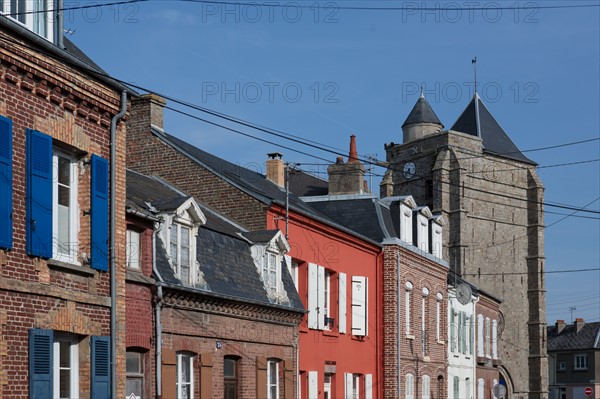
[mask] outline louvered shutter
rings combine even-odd
[[[110,338],[105,336],[91,336],[91,399],[105,399],[110,397]]]
[[[28,129],[27,133],[26,168],[27,179],[26,188],[26,203],[27,207],[26,218],[26,246],[27,254],[44,258],[52,258],[52,138],[40,132]]]
[[[308,399],[318,399],[318,393],[319,389],[318,382],[318,372],[316,371],[309,371],[308,374]]]
[[[345,395],[344,394],[345,399],[352,399],[353,397],[353,375],[350,373],[344,373],[344,377]]]
[[[347,278],[345,273],[339,273],[338,289],[339,291],[339,318],[338,325],[339,333],[346,333],[346,324],[347,308],[346,299],[347,291],[346,287],[347,283]]]
[[[367,311],[367,278],[362,276],[352,276],[352,334],[358,336],[363,336],[367,335],[367,318],[368,320]]]
[[[108,177],[108,161],[96,155],[92,155],[91,160],[91,171],[92,175],[91,184],[91,267],[98,270],[104,271],[108,270],[108,249],[109,229],[108,222],[109,218],[108,211],[108,206],[109,200],[108,196],[109,190],[108,186],[109,182]]]
[[[325,327],[325,292],[325,269],[321,266],[317,266],[317,284],[318,289],[317,291],[318,305],[317,328],[322,331]]]
[[[13,242],[12,237],[12,144],[12,122],[10,119],[0,116],[0,221],[3,221],[0,225],[0,248],[7,249],[12,249]]]
[[[372,374],[366,374],[365,377],[365,399],[372,399],[373,397],[372,391],[373,389],[372,384],[373,386],[372,378]]]
[[[317,329],[318,327],[318,265],[309,262],[308,267],[308,327],[312,329]]]
[[[451,352],[455,351],[456,338],[455,329],[455,312],[453,308],[451,308],[450,315],[450,346]]]
[[[48,397],[53,391],[53,375],[52,371],[53,363],[53,330],[30,329],[29,332],[29,397],[32,399]]]

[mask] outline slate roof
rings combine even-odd
[[[515,160],[528,163],[533,165],[537,165],[536,163],[525,156],[518,148],[488,110],[476,92],[471,101],[455,123],[451,128],[451,130],[469,134],[474,136],[478,136],[477,127],[477,122],[476,101],[479,112],[479,121],[481,136],[483,143],[484,150],[489,153]]]
[[[252,258],[249,240],[237,235],[242,232],[239,227],[227,221],[225,217],[212,210],[202,203],[198,203],[207,220],[206,224],[198,229],[196,245],[196,257],[203,280],[197,287],[185,287],[175,275],[170,263],[165,246],[161,239],[156,239],[156,266],[161,278],[164,283],[195,291],[237,300],[245,300],[270,306],[274,305],[269,299],[261,278]],[[191,198],[158,178],[149,177],[128,169],[127,174],[127,203],[152,214],[175,209],[177,204],[181,204]],[[303,312],[304,308],[292,281],[286,265],[282,262],[281,273],[289,304],[276,305],[290,308],[294,311]]]
[[[254,243],[266,243],[271,241],[280,230],[259,230],[261,231],[243,232],[241,234],[250,241]]]
[[[297,170],[291,169],[289,176],[289,188],[291,192],[300,197],[307,196],[328,195],[328,181],[321,179],[301,170]]]
[[[547,326],[548,351],[562,351],[575,350],[600,349],[600,322],[593,322],[591,323],[585,323],[579,332],[576,332],[575,324],[566,325],[562,331],[558,335],[556,326]]]
[[[421,123],[430,123],[439,124],[443,129],[443,125],[423,95],[417,101],[415,105],[409,114],[402,126],[403,127],[407,125]]]

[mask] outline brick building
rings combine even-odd
[[[441,213],[448,222],[443,242],[444,259],[448,259],[452,271],[471,283],[502,300],[501,309],[506,325],[502,338],[498,343],[498,350],[502,361],[500,382],[506,385],[509,398],[547,398],[547,359],[545,349],[546,342],[543,232],[543,187],[535,170],[536,164],[522,154],[476,94],[450,130],[444,132],[443,125],[424,98],[420,98],[403,125],[403,144],[391,143],[385,146],[388,169],[381,183],[381,197],[410,194],[420,203],[429,206],[433,213]]]
[[[294,398],[296,394],[295,380],[298,357],[298,326],[305,312],[288,271],[285,256],[290,247],[279,230],[246,231],[162,180],[127,171],[128,226],[127,315],[127,395],[133,394],[137,397],[182,398]]]
[[[62,36],[61,15],[53,15],[53,2],[5,2],[0,3],[0,128],[0,398],[42,398],[55,397],[100,398],[124,396],[124,382],[111,376],[125,373],[124,331],[119,328],[125,322],[125,247],[119,245],[111,257],[109,239],[125,243],[125,126],[118,119],[125,106],[122,97],[123,86],[108,78],[76,47]],[[115,170],[110,169],[111,120],[116,123]],[[109,235],[109,199],[113,194],[116,207],[114,235]],[[109,175],[115,171],[115,191],[109,189]],[[48,6],[32,13],[34,4]],[[26,8],[9,9],[17,4]]]
[[[506,386],[501,384],[499,368],[502,364],[501,354],[498,348],[498,345],[504,331],[505,324],[503,320],[503,316],[500,310],[500,300],[488,293],[482,290],[478,290],[478,299],[475,305],[476,319],[474,319],[474,328],[476,328],[476,338],[474,343],[476,350],[476,396],[473,397],[484,399],[491,399],[495,397],[500,397],[502,392],[506,392]]]

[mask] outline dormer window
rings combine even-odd
[[[279,230],[260,230],[262,231],[245,232],[241,234],[252,243],[251,251],[254,262],[270,301],[276,303],[285,303],[288,301],[287,294],[283,288],[282,273],[286,272],[290,269],[291,257],[284,255],[289,251],[290,247],[286,239]]]
[[[193,285],[193,280],[190,270],[192,265],[191,236],[191,228],[180,223],[174,222],[170,228],[170,253],[172,264],[176,274],[184,285]]]
[[[0,0],[0,11],[8,16],[12,19],[24,25],[28,29],[52,42],[54,41],[54,27],[53,8],[54,0]]]
[[[279,281],[281,281],[281,277],[279,272],[280,268],[277,265],[281,263],[278,261],[278,257],[274,252],[266,251],[262,259],[262,274],[261,276],[267,288],[270,292],[275,293],[278,291]]]

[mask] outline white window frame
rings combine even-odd
[[[485,355],[484,349],[484,318],[482,314],[478,314],[477,319],[478,320],[477,325],[478,333],[477,340],[477,356],[482,357],[486,356]]]
[[[403,203],[400,208],[400,236],[401,240],[408,243],[412,245],[413,243],[412,228],[413,224],[412,219],[413,215],[412,214],[412,209],[405,205]]]
[[[24,12],[25,14],[18,16],[11,16],[11,0],[4,0],[4,10],[0,9],[1,12],[13,20],[30,30],[51,42],[54,40],[54,27],[53,8],[54,0],[18,0],[19,3],[26,8],[23,10],[14,10],[17,12]],[[44,1],[46,1],[46,13],[37,12],[40,3]],[[40,28],[35,26],[41,22],[45,22],[45,34],[38,29]]]
[[[422,287],[422,301],[421,307],[422,311],[421,318],[421,338],[422,354],[426,357],[428,348],[427,345],[427,338],[426,327],[428,323],[426,322],[427,314],[427,299],[429,295],[429,291],[426,287]]]
[[[491,322],[490,318],[486,317],[485,320],[485,355],[487,358],[491,358]]]
[[[189,352],[177,352],[176,359],[176,365],[177,369],[176,378],[176,389],[177,399],[183,398],[183,390],[185,386],[190,386],[190,397],[185,399],[193,399],[194,395],[194,369],[193,367],[195,355]],[[189,373],[190,371],[189,381],[185,381],[182,379],[183,375],[182,374],[183,362],[189,362]]]
[[[441,293],[437,293],[436,298],[436,341],[439,342],[441,341],[441,306],[443,298],[443,296]]]
[[[128,228],[126,234],[126,259],[127,269],[136,270],[140,271],[141,265],[141,241],[142,233],[134,229]]]
[[[331,316],[332,297],[331,286],[331,278],[332,272],[326,268],[324,271],[324,311],[323,317],[329,319]],[[331,330],[331,326],[329,322],[326,324],[324,320],[324,330]]]
[[[80,265],[77,259],[78,249],[79,219],[78,190],[78,183],[79,173],[77,160],[73,156],[53,147],[53,154],[52,158],[53,162],[52,191],[52,212],[53,220],[52,233],[53,243],[52,247],[53,259],[72,264]],[[69,192],[68,225],[69,229],[67,247],[67,253],[60,253],[58,249],[59,247],[59,225],[61,221],[58,210],[59,186],[64,186],[59,181],[58,173],[59,167],[59,157],[69,161],[69,171],[70,177]]]
[[[272,359],[273,360],[268,360],[267,365],[267,399],[279,399],[279,361]],[[275,381],[271,381],[271,368],[273,365],[275,368]],[[274,398],[271,392],[271,388],[276,387],[276,395]]]
[[[438,258],[442,259],[442,227],[438,224],[434,222],[431,227],[432,231],[432,241],[431,243],[432,249],[431,253]]]
[[[422,399],[430,399],[431,388],[430,385],[430,378],[428,375],[424,375],[422,379]]]
[[[67,399],[79,399],[79,365],[78,344],[78,340],[75,336],[66,334],[56,334],[54,338],[53,349],[53,397],[59,399],[64,399],[60,395],[60,345],[61,343],[69,345],[69,354],[70,388],[69,386],[70,395]]]
[[[588,354],[586,353],[579,353],[574,355],[574,367],[573,365],[574,370],[587,370],[588,368]]]
[[[143,397],[144,383],[144,353],[138,351],[130,350],[126,350],[126,357],[131,354],[137,355],[139,361],[138,365],[140,369],[136,372],[126,370],[126,383],[128,379],[141,380],[142,394]],[[137,396],[132,392],[126,392],[126,399],[130,399],[132,394],[134,394],[135,399],[140,399],[141,396]]]
[[[195,283],[195,247],[194,243],[195,234],[195,230],[193,226],[187,223],[183,223],[179,220],[173,220],[170,226],[168,239],[169,243],[169,253],[173,267],[174,267],[175,274],[180,280],[183,285],[188,286],[193,286]],[[181,269],[182,235],[181,233],[182,227],[188,230],[189,234],[188,263],[189,269],[188,282],[182,279]],[[176,248],[175,253],[173,253],[173,229],[176,229]]]
[[[405,331],[407,335],[410,335],[411,331],[411,292],[413,289],[413,285],[411,282],[407,281],[405,285]]]
[[[492,358],[494,359],[498,359],[498,348],[497,344],[498,342],[497,331],[498,321],[494,319],[492,322]]]
[[[276,293],[280,291],[281,287],[281,274],[279,265],[281,261],[279,254],[269,250],[266,250],[262,257],[261,262],[261,276],[266,287],[268,291],[272,293]],[[270,276],[274,275],[274,279],[275,281],[273,286]]]
[[[360,399],[360,379],[361,375],[359,374],[352,374],[352,394],[351,399]]]
[[[410,373],[409,373],[405,375],[405,399],[414,399],[414,375]]]

